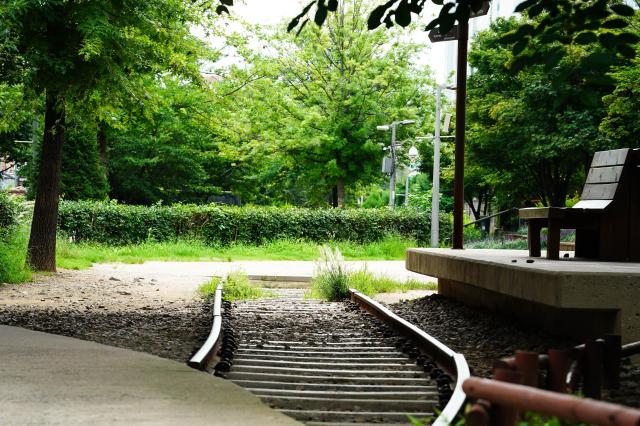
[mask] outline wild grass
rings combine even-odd
[[[228,274],[224,283],[223,292],[223,299],[229,301],[233,301],[255,299],[272,296],[272,293],[257,287],[252,286],[248,277],[245,273],[236,271],[238,272],[232,272]]]
[[[26,257],[29,232],[27,226],[17,226],[0,232],[0,285],[4,283],[20,283],[30,280],[32,276],[32,272],[26,265]]]
[[[224,247],[213,247],[197,240],[179,240],[171,242],[155,242],[151,241],[133,245],[115,246],[93,243],[73,243],[62,237],[58,239],[57,258],[58,266],[67,269],[88,269],[95,263],[142,263],[146,261],[224,261],[247,260],[316,260],[320,244],[298,240],[279,240],[255,246],[242,244],[236,244]],[[333,248],[339,248],[346,260],[403,260],[406,248],[419,246],[416,241],[392,235],[379,242],[361,244],[350,242],[337,242],[328,245]]]
[[[316,276],[312,282],[311,295],[331,301],[336,301],[344,299],[349,295],[349,278],[346,265],[343,257],[338,247],[334,250],[327,246],[323,246],[320,251],[320,257],[316,263]]]
[[[365,269],[354,271],[348,271],[339,249],[334,250],[325,246],[321,251],[321,258],[317,261],[316,274],[309,292],[310,297],[319,298],[331,301],[336,301],[344,299],[348,296],[351,287],[368,296],[373,296],[379,293],[402,292],[415,289],[435,290],[438,286],[434,283],[425,283],[415,280],[409,280],[405,282],[398,281],[384,276],[377,276]]]
[[[220,277],[213,277],[211,280],[201,285],[200,286],[197,291],[200,296],[207,302],[211,302],[215,296],[215,292],[217,288],[221,281]]]
[[[404,292],[411,290],[437,290],[437,284],[432,282],[422,282],[415,280],[408,280],[404,282],[399,281],[383,276],[377,276],[366,270],[361,270],[349,273],[349,278],[348,283],[350,288],[353,288],[368,296],[373,296],[379,293]]]
[[[265,297],[271,297],[271,293],[260,288],[252,286],[248,277],[244,272],[236,271],[228,274],[224,280],[223,285],[223,299],[227,301],[233,301],[255,299]],[[198,293],[204,300],[208,302],[212,301],[218,286],[223,280],[219,277],[214,277],[209,281],[203,284],[197,289]]]

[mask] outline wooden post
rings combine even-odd
[[[467,73],[467,57],[469,24],[468,21],[459,23],[457,70],[456,105],[455,163],[454,186],[454,210],[453,249],[463,249],[464,239],[463,233],[464,223],[464,170],[466,111]]]

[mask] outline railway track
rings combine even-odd
[[[201,353],[200,366],[214,366],[215,374],[229,379],[260,397],[266,404],[308,425],[379,424],[394,425],[411,424],[409,416],[417,419],[432,421],[436,418],[435,412],[443,410],[451,397],[458,382],[440,368],[441,362],[437,363],[424,350],[390,326],[362,309],[362,296],[355,302],[325,302],[304,298],[302,290],[278,290],[278,297],[226,304],[218,318],[219,327],[216,348]],[[197,359],[191,365],[198,366]]]

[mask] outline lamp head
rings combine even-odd
[[[389,125],[379,125],[378,127],[377,125],[377,130],[382,131],[387,131],[391,128],[390,127]]]

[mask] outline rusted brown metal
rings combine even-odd
[[[604,387],[608,389],[618,389],[620,385],[621,355],[622,349],[621,336],[617,335],[606,335],[604,341],[604,357],[603,361],[604,367]]]
[[[591,340],[586,342],[585,347],[585,353],[583,375],[583,391],[585,396],[596,399],[601,399],[602,380],[603,370],[603,361],[604,343],[601,341]]]
[[[550,416],[555,416],[566,421],[582,422],[598,426],[640,426],[640,410],[604,402],[570,396],[510,383],[472,377],[463,383],[463,389],[468,396],[475,398],[482,398],[501,406],[510,406],[523,411],[531,411]]]
[[[490,401],[494,402],[494,424],[497,426],[514,426],[519,416],[519,411],[511,404],[496,403],[496,401],[489,399]],[[494,377],[496,381],[521,384],[523,379],[523,376],[521,372],[509,369],[494,369]]]
[[[480,400],[477,403],[473,404],[469,410],[465,414],[465,420],[467,426],[490,426],[490,409],[491,405],[488,401]]]
[[[570,353],[568,350],[548,349],[548,371],[547,380],[548,389],[555,392],[563,393],[567,393],[567,378],[571,365],[571,360]]]
[[[522,384],[529,386],[536,387],[538,386],[539,366],[539,354],[535,352],[525,351],[516,351],[515,362],[516,370],[522,374]]]

